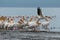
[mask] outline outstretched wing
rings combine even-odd
[[[37,13],[38,15],[43,17],[42,11],[41,10],[39,6],[37,9]]]

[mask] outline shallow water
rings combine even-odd
[[[59,40],[60,38],[60,33],[58,32],[25,32],[17,31],[13,31],[9,30],[11,31],[0,31],[0,40],[57,40],[58,39]]]

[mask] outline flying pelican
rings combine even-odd
[[[48,17],[52,18],[57,17],[55,16],[47,16],[46,18],[46,16],[43,15],[41,10],[39,6],[37,9],[37,13],[39,20],[41,18],[47,20],[47,18]]]
[[[37,8],[37,12],[39,19],[38,17],[38,22],[41,18],[46,20],[44,22],[40,22],[43,27],[45,27],[45,29],[50,29],[48,27],[51,19],[57,16],[44,16],[42,13],[41,9],[39,7]]]
[[[47,18],[43,15],[41,10],[39,6],[37,9],[37,11],[38,19],[41,20],[39,19],[43,19],[47,20]]]
[[[51,16],[53,17],[49,16],[45,16],[46,20],[45,18],[45,21],[41,22],[42,27],[46,29],[45,30],[49,31],[48,30],[50,31],[49,27],[48,27],[52,19],[53,18],[57,16]]]

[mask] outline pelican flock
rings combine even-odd
[[[33,31],[31,30],[37,31],[36,28],[40,26],[44,27],[45,31],[46,30],[48,29],[49,31],[48,25],[49,27],[50,21],[51,19],[55,17],[53,16],[54,17],[48,16],[44,16],[42,13],[41,9],[38,7],[37,10],[37,14],[38,16],[27,17],[25,16],[17,16],[13,17],[9,16],[11,17],[7,16],[0,16],[0,29],[9,30],[22,30],[26,31],[24,30]],[[40,22],[42,21],[39,21],[44,19],[46,21]],[[16,21],[15,22],[16,17],[18,21]],[[29,19],[30,20],[27,19],[28,17]],[[18,20],[18,19],[19,19],[20,20]]]

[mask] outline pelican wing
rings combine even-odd
[[[38,6],[37,11],[37,13],[38,15],[43,17],[43,15],[41,10]]]

